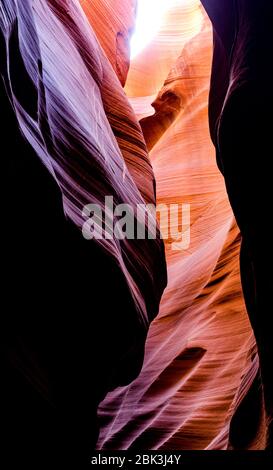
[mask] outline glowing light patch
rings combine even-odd
[[[138,0],[138,6],[136,24],[135,31],[132,37],[131,42],[131,58],[133,58],[139,54],[152,40],[160,29],[164,16],[168,10],[179,3],[183,2],[183,0]]]

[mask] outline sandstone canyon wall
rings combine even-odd
[[[259,229],[270,211],[270,173],[266,170],[270,130],[265,115],[270,86],[269,76],[254,74],[254,70],[266,70],[270,50],[270,9],[266,0],[259,2],[260,8],[245,0],[203,1],[207,14],[198,0],[174,1],[153,41],[130,63],[129,43],[136,16],[137,0],[37,0],[20,2],[3,0],[0,5],[0,96],[3,121],[2,147],[7,200],[6,231],[7,258],[5,262],[4,367],[3,409],[7,446],[15,447],[22,462],[30,453],[50,457],[58,450],[59,455],[68,448],[78,458],[86,458],[91,449],[186,450],[265,449],[267,422],[272,414],[270,360],[272,356],[267,310],[272,279],[264,274],[271,261],[269,231]],[[103,204],[106,195],[112,196],[114,208],[121,204],[159,204],[166,210],[172,203],[190,207],[190,219],[179,219],[180,228],[189,243],[180,248],[170,233],[163,246],[158,226],[154,241],[107,238],[107,223],[100,239],[85,240],[80,232],[86,220],[86,204]],[[243,297],[240,274],[241,235],[243,239],[241,266],[247,309]],[[267,16],[268,28],[257,28],[257,15],[263,25]],[[254,191],[256,174],[262,191]],[[240,23],[242,37],[232,28]],[[262,361],[260,371],[256,340]],[[260,40],[250,42],[255,33]],[[147,234],[147,222],[141,221]]]
[[[81,231],[86,219],[84,207],[89,204],[98,204],[103,208],[105,195],[112,196],[114,207],[127,202],[133,208],[146,202],[155,203],[155,180],[141,129],[114,70],[78,2],[36,0],[21,2],[1,1],[0,20],[1,42],[1,111],[3,115],[3,147],[5,162],[7,209],[6,227],[8,254],[5,264],[5,289],[7,305],[4,333],[5,383],[3,400],[7,442],[16,449],[15,455],[51,455],[62,444],[79,455],[86,456],[97,440],[96,408],[107,392],[119,385],[124,385],[136,377],[142,366],[144,344],[149,324],[158,312],[158,306],[166,281],[164,248],[158,232],[154,240],[131,240],[108,236],[85,240]],[[103,213],[110,218],[104,228],[104,236],[116,216]],[[19,206],[15,218],[12,209]]]
[[[151,326],[146,346],[144,366],[138,378],[128,387],[120,389],[108,395],[100,407],[102,426],[98,448],[103,449],[201,449],[226,449],[237,444],[229,442],[230,426],[237,409],[250,388],[258,372],[258,361],[255,342],[245,307],[241,288],[239,263],[240,235],[230,206],[223,179],[217,167],[208,126],[208,101],[212,55],[212,29],[208,18],[197,0],[172,9],[155,41],[132,63],[126,88],[139,117],[148,145],[157,183],[158,204],[187,203],[191,205],[191,243],[186,251],[173,251],[170,239],[165,243],[168,268],[168,286],[163,296],[159,315]],[[257,404],[257,416],[250,428],[243,445],[253,448],[264,448],[265,438],[261,399],[258,393]],[[174,18],[180,18],[179,26],[184,33],[174,42],[171,35]],[[147,118],[147,96],[157,96],[153,103],[156,112]],[[166,67],[166,77],[161,88],[162,62]],[[146,78],[147,68],[147,56],[153,62]],[[174,52],[178,58],[172,63]]]
[[[241,257],[241,275],[245,299],[250,319],[256,338],[259,352],[267,427],[267,446],[272,449],[273,437],[272,425],[273,419],[273,383],[272,368],[273,350],[270,329],[271,315],[270,294],[273,284],[272,272],[270,268],[272,261],[272,254],[270,238],[266,220],[267,214],[271,209],[272,194],[271,187],[271,172],[267,171],[268,156],[271,151],[270,135],[271,131],[271,120],[267,113],[273,103],[273,94],[269,78],[272,74],[272,59],[273,45],[272,32],[273,10],[272,2],[265,0],[259,2],[242,0],[227,0],[219,4],[213,0],[204,0],[203,3],[211,19],[214,29],[214,55],[210,95],[210,121],[211,135],[216,147],[218,164],[224,176],[229,197],[242,236]]]

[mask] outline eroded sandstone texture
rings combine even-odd
[[[97,439],[96,407],[110,389],[130,382],[141,370],[145,340],[149,324],[158,312],[158,306],[166,281],[164,248],[158,232],[156,240],[84,240],[81,231],[85,219],[81,211],[86,204],[95,203],[103,205],[105,195],[113,196],[114,204],[129,203],[133,207],[144,202],[155,203],[155,181],[141,129],[119,81],[78,1],[2,1],[0,12],[2,146],[5,178],[7,185],[7,216],[5,223],[8,251],[5,266],[6,303],[4,337],[6,372],[4,376],[4,408],[7,439],[13,449],[12,455],[50,455],[55,445],[61,455],[61,445],[86,457]]]
[[[271,121],[267,114],[272,108],[272,6],[270,0],[202,0],[189,0],[174,3],[152,43],[129,65],[129,44],[136,12],[136,0],[2,0],[0,4],[0,111],[3,118],[1,142],[5,194],[4,326],[3,330],[4,363],[1,407],[9,456],[27,462],[42,454],[52,464],[52,456],[84,458],[96,445],[98,449],[264,449],[270,438],[267,425],[272,415],[272,344],[270,330],[272,275],[272,255],[269,223],[272,195],[270,165]],[[162,241],[158,230],[156,240],[85,240],[80,232],[84,222],[83,207],[91,203],[104,204],[104,196],[112,195],[115,205],[125,203],[132,205],[156,202],[156,187],[158,204],[191,204],[190,245],[183,250],[173,250],[172,239]],[[240,279],[240,248],[242,276],[246,309]],[[167,284],[165,258],[168,270]]]
[[[101,429],[98,447],[104,449],[193,449],[225,449],[239,445],[251,448],[263,448],[265,441],[261,396],[256,392],[258,367],[255,342],[245,308],[241,288],[239,269],[240,236],[228,199],[223,179],[216,165],[214,148],[211,142],[208,123],[208,98],[210,83],[212,52],[212,27],[199,2],[191,2],[190,5],[177,7],[166,20],[158,39],[163,48],[163,57],[170,46],[170,40],[166,32],[171,26],[174,17],[184,18],[186,25],[194,14],[193,27],[180,43],[182,51],[168,72],[164,85],[158,92],[157,83],[151,90],[151,83],[144,81],[146,66],[144,54],[133,62],[127,87],[135,107],[141,117],[146,114],[146,94],[157,95],[153,103],[155,114],[140,120],[150,148],[157,184],[158,203],[191,203],[191,244],[187,251],[173,251],[171,241],[167,241],[166,250],[168,269],[168,285],[163,297],[159,315],[151,326],[147,342],[144,366],[138,378],[128,387],[117,390],[108,395],[100,407]],[[235,423],[234,418],[252,385],[252,417],[247,423],[246,433],[242,417]],[[134,72],[139,77],[143,74],[142,91],[134,79]],[[150,56],[157,45],[156,38],[146,54]],[[243,430],[239,443],[234,428]],[[229,436],[232,422],[232,442]],[[156,55],[154,67],[156,71]]]

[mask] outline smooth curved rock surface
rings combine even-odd
[[[101,0],[99,1],[79,0],[91,24],[93,29],[111,64],[120,80],[122,85],[125,86],[130,64],[130,39],[134,28],[135,22],[137,4],[137,0]]]
[[[5,429],[5,450],[22,464],[43,455],[50,468],[53,459],[63,467],[65,458],[85,459],[97,443],[97,449],[174,450],[264,449],[272,439],[268,425],[272,415],[272,347],[270,322],[272,253],[268,219],[271,209],[271,174],[268,163],[271,129],[266,113],[271,106],[272,8],[270,0],[203,0],[213,28],[199,0],[173,1],[155,38],[129,65],[129,44],[136,13],[136,0],[2,0],[0,7],[0,101],[3,120],[1,141],[7,200],[4,217],[6,254],[4,295],[5,308],[3,333],[4,363],[1,408]],[[106,194],[114,197],[114,206],[128,202],[134,209],[138,204],[155,203],[157,186],[157,204],[186,204],[191,206],[191,219],[184,229],[190,236],[190,245],[183,250],[173,250],[173,239],[160,240],[159,230],[156,240],[85,240],[80,233],[84,222],[83,207],[91,202],[103,205]],[[169,282],[161,300],[166,283],[165,250]],[[243,298],[240,275],[240,249],[242,280],[247,309]],[[256,340],[261,360],[260,371]]]
[[[273,418],[273,382],[272,369],[273,351],[271,335],[270,294],[273,284],[272,272],[270,268],[272,261],[271,243],[267,223],[267,213],[271,210],[272,192],[271,171],[267,170],[268,156],[271,151],[271,121],[267,115],[273,104],[272,86],[269,78],[272,74],[273,39],[272,34],[273,10],[272,2],[265,0],[257,2],[253,0],[227,0],[220,3],[213,0],[202,0],[214,25],[214,54],[210,98],[210,125],[212,138],[216,146],[218,163],[224,176],[231,204],[242,234],[241,265],[242,282],[249,315],[257,341],[260,357],[266,419],[269,425],[268,434],[268,446],[272,448],[273,442],[272,422]]]
[[[208,105],[212,52],[212,28],[204,12],[196,2],[191,3],[197,10],[194,14],[202,15],[202,24],[198,23],[195,36],[191,39],[192,31],[178,58],[169,71],[163,87],[159,92],[154,102],[155,114],[144,118],[147,108],[145,96],[157,92],[156,87],[152,89],[142,81],[143,99],[139,94],[139,85],[133,95],[134,75],[129,80],[128,89],[148,141],[156,177],[158,193],[158,203],[191,203],[191,243],[189,249],[183,252],[172,251],[171,240],[166,242],[166,248],[169,282],[161,303],[159,316],[152,324],[147,341],[144,365],[139,377],[128,387],[119,389],[108,395],[100,407],[101,429],[98,449],[137,449],[186,450],[193,449],[222,450],[236,446],[236,435],[232,433],[232,445],[229,436],[235,425],[233,417],[253,385],[259,367],[255,342],[244,304],[240,281],[239,266],[240,236],[228,199],[223,178],[217,168],[208,125]],[[262,400],[259,395],[256,403],[258,419],[252,425],[250,419],[248,439],[243,443],[246,447],[260,449],[266,445],[262,409]],[[138,66],[137,77],[145,76],[145,64],[137,59],[132,65],[131,75]],[[153,55],[153,43],[146,52],[148,57]],[[162,29],[167,30],[167,20]]]
[[[145,202],[155,203],[155,181],[141,129],[121,85],[94,32],[78,2],[47,0],[1,2],[0,15],[1,112],[5,115],[3,143],[9,209],[15,208],[6,215],[8,258],[5,264],[7,305],[5,317],[4,340],[6,368],[4,392],[6,435],[13,447],[13,456],[47,454],[49,461],[55,448],[62,455],[62,443],[85,458],[97,439],[96,407],[108,391],[135,378],[141,369],[148,325],[158,312],[158,305],[166,283],[164,248],[158,232],[156,240],[101,239],[86,241],[81,232],[85,219],[83,212],[84,205],[94,203],[104,206],[104,196],[113,196],[114,204],[129,203],[133,208]]]

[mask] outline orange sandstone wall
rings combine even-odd
[[[108,395],[100,408],[102,426],[98,449],[126,449],[134,447],[138,449],[227,449],[229,445],[229,433],[231,420],[241,401],[251,386],[259,368],[255,342],[243,300],[239,270],[240,237],[227,196],[223,178],[216,165],[215,150],[211,142],[208,125],[208,99],[212,54],[212,27],[198,1],[190,1],[171,10],[156,38],[132,63],[126,89],[136,112],[141,120],[156,178],[158,204],[191,204],[191,239],[189,247],[183,251],[173,251],[171,239],[165,242],[169,282],[161,303],[160,313],[151,326],[147,342],[144,366],[140,375],[129,387],[119,389]],[[264,444],[263,437],[253,448],[261,448]]]

